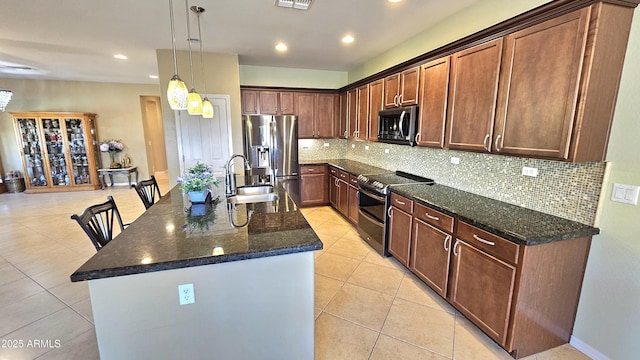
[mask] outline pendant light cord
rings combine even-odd
[[[207,90],[205,76],[205,69],[203,59],[203,50],[202,48],[203,46],[200,18],[201,13],[204,12],[204,8],[197,8],[197,21],[198,25],[199,43],[200,56],[202,75],[204,94],[205,98],[207,95]]]
[[[174,74],[178,74],[177,62],[176,49],[175,42],[176,44],[175,36],[174,21],[173,4],[173,0],[169,0],[170,10],[170,25],[172,40],[173,55],[174,69]]]
[[[191,81],[192,89],[194,89],[195,88],[193,71],[192,66],[193,68],[192,61],[192,51],[191,40],[192,42],[190,31],[190,24],[189,7],[188,0],[185,0],[186,11],[187,23],[187,31],[189,51],[189,59],[190,65]]]

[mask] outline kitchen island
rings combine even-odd
[[[228,205],[222,188],[213,191],[210,204],[192,207],[178,186],[173,189],[71,275],[71,281],[88,281],[98,344],[101,358],[110,359],[206,358],[211,359],[312,359],[314,355],[314,250],[322,249],[322,243],[282,187],[276,187],[278,199],[269,202]],[[179,305],[186,295],[179,294],[178,287],[183,284],[193,284],[194,304]],[[206,207],[206,215],[199,215],[202,207]]]

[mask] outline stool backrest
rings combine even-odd
[[[157,183],[153,174],[150,179],[141,181],[137,184],[130,186],[134,188],[141,199],[145,207],[145,209],[149,209],[154,203],[162,197]]]
[[[122,219],[112,196],[108,196],[106,202],[88,207],[80,215],[72,214],[71,219],[76,220],[87,235],[97,250],[99,250],[112,240],[114,232],[114,220],[116,220],[121,232],[124,228]]]

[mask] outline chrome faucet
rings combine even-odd
[[[240,157],[244,159],[245,165],[245,170],[251,170],[251,167],[246,157],[242,154],[233,154],[227,162],[225,168],[226,172],[225,177],[225,195],[234,195],[236,190],[235,182],[235,178],[233,173],[231,169],[232,162],[236,157]]]

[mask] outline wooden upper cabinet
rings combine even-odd
[[[294,115],[294,93],[292,92],[259,91],[259,106],[260,114],[271,115]]]
[[[448,126],[445,144],[450,149],[480,151],[489,151],[492,138],[498,86],[498,77],[502,53],[503,39],[501,38],[451,55],[451,68],[448,103]]]
[[[244,114],[259,114],[260,112],[259,106],[258,91],[250,90],[241,90],[242,112]]]
[[[311,93],[300,93],[296,92],[294,95],[295,113],[298,120],[298,138],[313,138],[315,135],[315,127],[314,123],[315,119],[315,94]]]
[[[336,110],[335,104],[338,100],[337,95],[333,94],[328,94],[320,93],[315,95],[315,115],[314,119],[315,137],[326,138],[334,137],[334,118]]]
[[[357,98],[356,89],[348,90],[346,94],[347,100],[347,123],[348,127],[347,130],[349,139],[353,139],[356,137],[357,125]]]
[[[338,110],[339,113],[337,117],[338,119],[338,125],[336,125],[334,130],[336,131],[336,137],[345,139],[349,138],[349,122],[347,118],[347,91],[340,93],[340,97],[339,101]]]
[[[417,140],[418,146],[426,146],[440,148],[444,147],[445,133],[445,127],[447,116],[447,105],[450,70],[450,57],[435,60],[421,66],[420,93],[419,126]]]
[[[574,130],[574,120],[579,92],[580,72],[582,68],[588,32],[590,8],[585,8],[511,34],[504,38],[505,55],[502,64],[493,150],[501,153],[563,159],[567,159],[569,155],[571,137]]]
[[[379,111],[384,109],[384,103],[383,99],[384,93],[384,81],[381,79],[370,83],[369,88],[369,118],[367,140],[372,141],[377,141],[378,127],[378,119]]]
[[[386,108],[402,106],[414,105],[418,104],[419,87],[420,71],[420,67],[415,67],[396,74],[392,75],[385,78],[384,85],[384,104]]]
[[[369,118],[369,84],[361,86],[356,89],[356,100],[357,104],[356,119],[356,128],[355,140],[367,140],[367,129]]]

